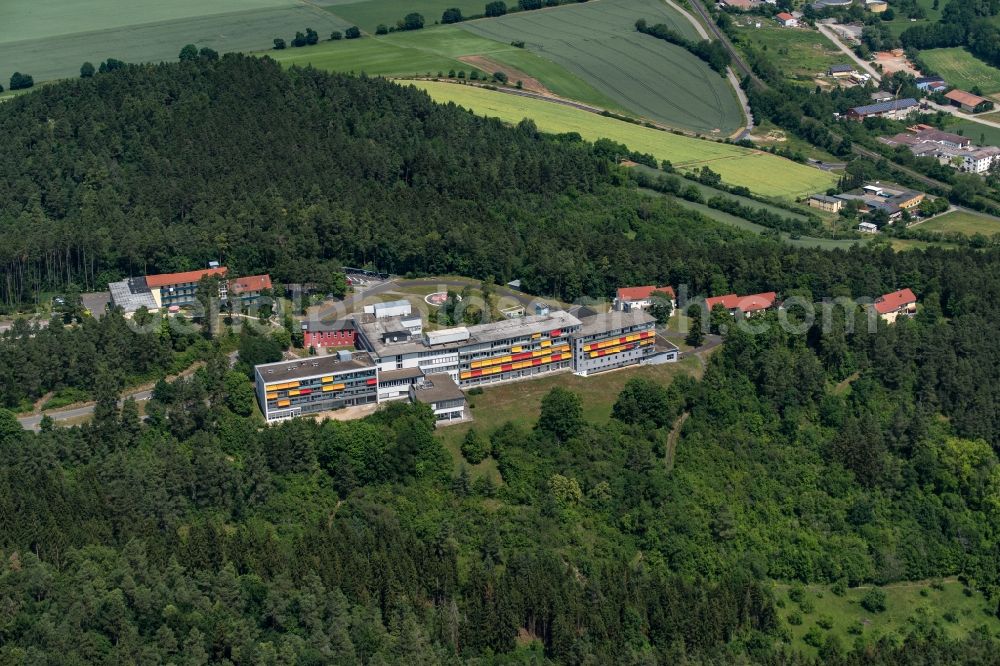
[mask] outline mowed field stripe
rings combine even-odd
[[[420,81],[411,84],[426,91],[439,102],[453,102],[481,115],[499,118],[505,122],[516,123],[525,118],[531,118],[541,131],[553,133],[577,132],[588,141],[605,138],[627,145],[630,149],[651,154],[660,160],[667,159],[681,168],[711,163],[713,168],[727,183],[746,186],[753,191],[768,196],[795,198],[824,190],[836,184],[836,177],[828,173],[772,155],[732,145],[684,136],[629,123],[567,106],[537,99],[522,97],[472,86],[442,82]]]
[[[639,18],[664,23],[696,39],[694,28],[683,16],[657,0],[601,0],[585,4],[567,5],[537,12],[523,12],[493,19],[478,20],[460,24],[464,29],[501,42],[523,40],[528,49],[575,73],[633,113],[660,123],[696,132],[727,136],[742,125],[744,118],[738,99],[729,82],[684,49],[637,33],[633,22]]]

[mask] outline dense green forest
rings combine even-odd
[[[72,281],[85,288],[108,274],[186,268],[218,256],[239,271],[267,270],[288,281],[353,260],[391,269],[523,278],[533,291],[566,297],[607,295],[616,285],[653,282],[687,286],[692,295],[773,290],[811,302],[837,296],[870,297],[908,286],[921,297],[918,317],[871,329],[863,308],[839,306],[795,335],[778,323],[802,317],[796,308],[753,321],[767,330],[752,334],[712,316],[728,329],[700,379],[682,378],[667,386],[636,377],[615,397],[610,420],[588,421],[573,393],[556,388],[543,400],[540,418],[473,430],[466,449],[493,460],[499,476],[473,476],[444,444],[426,408],[393,403],[363,421],[262,425],[244,366],[280,353],[273,339],[242,334],[235,369],[218,341],[199,333],[136,333],[119,315],[39,329],[20,324],[0,336],[0,399],[10,408],[66,387],[85,389],[98,400],[91,424],[24,432],[12,414],[0,408],[0,664],[348,664],[431,663],[900,664],[997,663],[1000,641],[985,628],[960,638],[916,624],[886,639],[821,633],[815,656],[794,652],[770,581],[856,586],[955,576],[984,595],[994,616],[1000,604],[1000,340],[990,334],[1000,316],[1000,251],[971,249],[894,252],[884,246],[835,251],[799,248],[718,225],[667,200],[642,196],[625,173],[576,136],[540,136],[528,122],[509,128],[383,81],[281,69],[269,61],[227,56],[219,61],[132,67],[43,88],[1,106],[4,278],[8,304]],[[116,401],[122,386],[197,358],[203,363],[190,377],[158,383],[148,404]]]

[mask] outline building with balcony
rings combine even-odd
[[[312,356],[302,359],[264,364],[255,366],[255,380],[258,403],[267,421],[274,421],[352,406],[378,403],[378,368],[369,355],[363,352],[343,351],[329,356]]]

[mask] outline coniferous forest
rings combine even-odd
[[[540,136],[528,122],[513,128],[432,103],[425,94],[384,81],[279,68],[269,60],[227,55],[218,61],[129,67],[84,80],[53,84],[0,106],[0,299],[11,309],[73,282],[82,290],[130,273],[191,268],[218,257],[239,273],[265,271],[290,282],[355,261],[394,271],[521,279],[532,292],[568,298],[603,297],[624,283],[688,284],[695,294],[773,290],[810,301],[836,296],[869,297],[908,286],[921,298],[918,316],[869,330],[863,309],[836,306],[831,317],[792,334],[776,324],[757,335],[732,327],[698,379],[682,376],[668,386],[635,377],[616,398],[609,423],[587,421],[573,394],[556,388],[543,400],[538,423],[511,423],[475,434],[478,448],[496,461],[502,484],[458,471],[426,408],[393,402],[366,419],[346,422],[297,420],[267,427],[255,415],[250,381],[216,343],[199,335],[135,334],[118,314],[64,328],[17,326],[0,337],[0,407],[13,407],[67,386],[86,390],[98,399],[91,423],[25,432],[10,411],[0,408],[0,664],[806,664],[997,664],[1000,641],[986,629],[961,637],[917,624],[902,636],[854,643],[831,635],[812,657],[792,650],[771,581],[862,586],[956,576],[1000,612],[1000,339],[1000,254],[995,250],[804,249],[718,225],[665,199],[644,197],[623,170],[574,136]],[[190,376],[157,384],[147,405],[117,401],[125,383],[171,366],[195,348],[202,363]]]

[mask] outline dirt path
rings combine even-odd
[[[520,80],[523,89],[541,94],[552,95],[551,91],[535,78],[522,71],[481,55],[467,55],[458,57],[459,60],[489,73],[502,72],[507,75],[509,84],[514,85]]]
[[[670,471],[674,465],[676,447],[683,425],[690,416],[690,412],[684,412],[675,422],[671,431],[668,436],[666,449],[665,462],[667,470]]]

